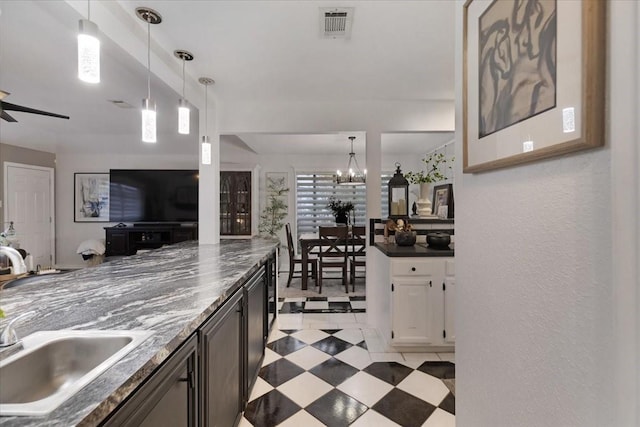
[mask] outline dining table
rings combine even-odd
[[[322,245],[322,240],[317,232],[313,233],[302,233],[299,237],[299,241],[301,249],[302,267],[301,290],[308,290],[308,262],[309,256],[313,248]],[[359,238],[354,242],[357,245],[365,244],[366,240],[367,239]],[[349,240],[347,251],[348,255],[352,244],[353,240]],[[321,274],[320,270],[317,274]]]

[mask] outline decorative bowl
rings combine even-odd
[[[413,246],[416,242],[416,235],[417,235],[416,231],[395,231],[395,241],[398,246]]]
[[[448,247],[451,241],[450,235],[446,233],[428,233],[426,239],[429,246],[437,248],[444,248]]]

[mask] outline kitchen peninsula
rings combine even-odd
[[[206,396],[209,402],[215,401],[218,384],[210,384],[216,377],[215,367],[206,360],[222,361],[235,351],[245,362],[244,368],[237,358],[235,369],[244,373],[237,377],[239,406],[243,406],[247,391],[262,357],[267,329],[273,319],[275,303],[266,304],[275,286],[277,241],[256,238],[248,240],[231,240],[212,245],[199,245],[195,242],[186,242],[106,263],[99,266],[45,278],[0,292],[0,304],[10,320],[21,313],[34,310],[36,315],[21,320],[15,325],[18,335],[24,337],[40,330],[149,330],[152,335],[51,413],[42,417],[19,416],[0,416],[0,425],[23,426],[38,426],[109,425],[111,413],[127,413],[129,424],[136,411],[132,404],[144,389],[179,354],[190,348],[190,365],[197,361],[195,379],[189,374],[189,386],[198,400]],[[218,345],[216,333],[223,330],[230,331],[244,341],[236,348]],[[191,414],[204,425],[215,405],[195,405],[190,401]],[[235,321],[225,329],[221,314]],[[244,325],[241,332],[235,325]],[[233,407],[230,416],[235,416]]]
[[[454,309],[455,295],[455,280],[454,243],[444,247],[436,248],[429,246],[424,239],[427,233],[436,231],[453,234],[453,221],[428,220],[412,221],[418,228],[418,243],[411,246],[399,246],[394,243],[393,235],[389,236],[389,244],[383,241],[381,220],[371,220],[371,227],[374,231],[371,236],[372,242],[371,256],[367,261],[367,276],[373,278],[367,282],[367,311],[376,315],[369,315],[369,320],[376,328],[388,347],[404,352],[415,352],[453,351],[455,343]]]

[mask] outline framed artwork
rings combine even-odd
[[[463,47],[463,173],[475,173],[520,164],[585,149],[604,145],[605,71],[605,48],[606,2],[585,0],[570,1],[552,0],[467,0],[464,7]]]
[[[434,185],[433,196],[433,208],[432,212],[436,215],[441,216],[441,214],[443,218],[454,218],[454,209],[453,186],[452,184]],[[440,207],[446,206],[446,213],[440,212]]]
[[[74,173],[74,222],[109,222],[109,173]]]

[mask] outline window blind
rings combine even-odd
[[[359,225],[366,225],[366,185],[352,186],[337,185],[334,181],[334,172],[297,172],[296,177],[296,187],[297,231],[298,237],[303,233],[310,233],[317,232],[320,225],[335,225],[335,218],[327,205],[331,196],[344,202],[351,201],[355,208],[349,219]],[[381,197],[382,217],[386,219],[388,212],[388,182],[393,174],[389,172],[382,173]]]

